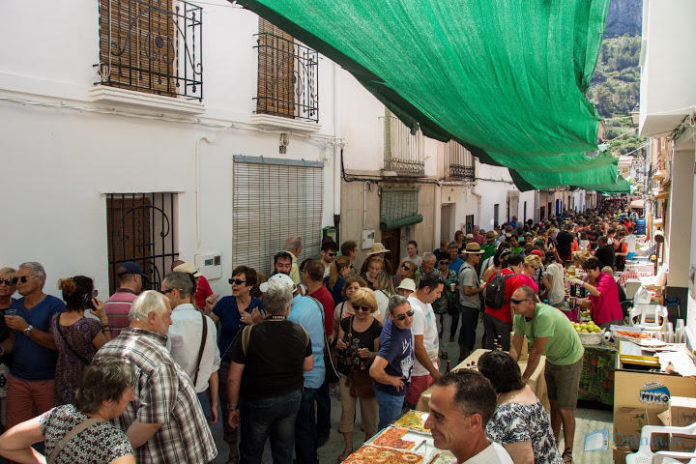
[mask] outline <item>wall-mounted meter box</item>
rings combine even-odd
[[[203,253],[195,255],[194,259],[195,263],[194,263],[199,272],[209,280],[218,279],[222,277],[222,273],[221,252],[214,252],[212,253]]]

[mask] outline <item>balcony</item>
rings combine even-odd
[[[202,64],[202,8],[184,1],[176,1],[173,8],[173,0],[100,0],[99,38],[100,56],[97,67],[100,80],[94,84],[150,94],[143,102],[135,104],[150,105],[164,97],[179,97],[183,99],[203,101]],[[98,96],[94,99],[117,98],[124,99],[124,92],[104,90],[92,93]],[[191,112],[188,108],[183,112]]]
[[[425,175],[424,162],[424,144],[423,135],[421,131],[412,134],[410,129],[405,125],[396,117],[387,112],[387,115],[381,119],[384,124],[385,171],[390,171],[394,172],[398,175],[419,177]]]
[[[267,115],[296,120],[299,123],[319,123],[318,101],[318,52],[295,41],[293,37],[261,19],[257,41],[258,57],[256,111],[256,115]],[[267,119],[256,117],[261,123]]]
[[[454,180],[462,180],[468,182],[474,182],[475,178],[475,161],[474,157],[468,149],[452,139],[446,146],[446,158],[447,168],[446,172],[449,179]]]

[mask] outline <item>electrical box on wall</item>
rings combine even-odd
[[[371,248],[374,244],[375,234],[375,229],[362,229],[361,249],[367,249]]]
[[[222,277],[222,273],[221,252],[214,252],[212,253],[196,254],[194,258],[194,263],[199,272],[209,280],[218,279]]]

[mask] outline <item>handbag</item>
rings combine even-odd
[[[324,336],[324,352],[325,378],[325,382],[330,383],[337,383],[339,380],[339,375],[334,364],[332,355],[330,351],[328,338],[325,330],[323,330]],[[314,298],[310,297],[317,305],[321,315],[322,319],[322,330],[325,326],[324,319],[324,312],[320,302]]]
[[[349,386],[350,396],[358,398],[372,398],[376,396],[373,381],[367,372],[352,371],[346,380],[347,384]]]

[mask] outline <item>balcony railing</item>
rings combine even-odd
[[[314,50],[297,42],[289,35],[282,36],[268,32],[257,33],[258,65],[257,104],[256,113],[266,114],[314,122],[318,122],[319,117],[318,106],[318,53]]]
[[[447,157],[448,169],[447,174],[451,179],[462,180],[473,182],[475,179],[475,161],[473,156],[470,151],[460,144],[452,140],[447,145]]]
[[[415,134],[395,116],[390,114],[385,118],[379,118],[384,122],[385,146],[385,169],[394,171],[401,175],[412,176],[422,176],[425,174],[424,165],[424,145],[422,132],[419,131]]]
[[[101,81],[94,83],[172,97],[178,96],[201,101],[203,97],[202,66],[202,8],[187,2],[179,0],[100,0],[100,61],[97,65]],[[172,1],[177,5],[172,8]]]

